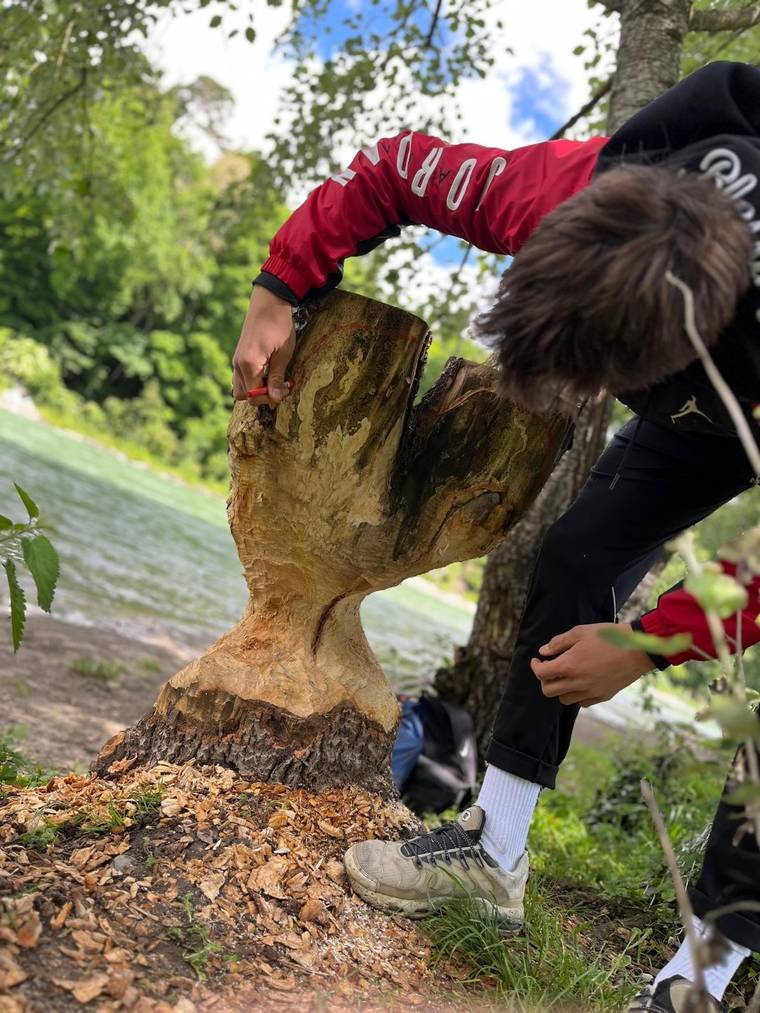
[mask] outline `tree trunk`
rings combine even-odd
[[[293,373],[294,394],[275,411],[237,404],[228,431],[232,481],[228,516],[251,597],[240,623],[165,685],[152,710],[137,725],[107,742],[95,766],[102,773],[122,757],[224,764],[258,780],[273,780],[316,790],[347,783],[385,792],[389,791],[389,757],[397,722],[396,699],[364,636],[359,615],[360,604],[369,593],[398,584],[405,577],[487,552],[503,539],[533,500],[554,464],[562,425],[560,418],[538,418],[496,396],[496,368],[453,358],[418,407],[413,404],[429,338],[425,322],[404,312],[352,294],[335,292],[324,301],[300,335]]]
[[[456,649],[453,665],[436,673],[435,687],[444,699],[467,706],[473,717],[482,750],[486,746],[510,664],[530,576],[546,531],[575,499],[604,444],[610,411],[608,403],[602,402],[586,409],[576,428],[572,449],[564,456],[529,513],[488,560],[471,635],[466,647]],[[687,29],[692,0],[623,0],[616,69],[608,116],[608,130],[614,133],[628,118],[678,80],[680,57]]]

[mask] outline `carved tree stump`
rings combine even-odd
[[[328,786],[351,783],[386,793],[390,790],[388,761],[398,717],[396,699],[365,637],[358,614],[362,600],[372,592],[398,584],[403,578],[487,552],[501,541],[531,503],[555,462],[561,421],[539,418],[496,396],[496,369],[453,358],[418,407],[413,404],[430,337],[425,322],[409,313],[351,294],[337,291],[324,300],[301,333],[293,366],[294,392],[276,411],[237,403],[228,430],[232,481],[228,516],[251,596],[241,622],[165,685],[152,709],[137,725],[107,742],[94,767],[104,773],[116,759],[136,755],[141,762],[189,760],[229,765],[247,776],[320,790]]]

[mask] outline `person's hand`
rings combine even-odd
[[[608,643],[599,636],[599,630],[615,625],[610,623],[579,625],[553,638],[538,650],[542,657],[531,660],[532,671],[541,682],[543,695],[558,699],[565,705],[578,704],[585,707],[610,699],[618,692],[654,667],[649,655],[638,649],[623,649]],[[631,630],[630,624],[618,624],[617,629]]]
[[[285,381],[285,372],[295,349],[295,331],[293,326],[291,305],[262,286],[256,285],[253,290],[249,307],[233,359],[233,397],[237,400],[249,400],[251,404],[266,404],[275,407],[290,393]],[[267,386],[267,394],[248,399],[247,390]]]

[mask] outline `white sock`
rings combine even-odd
[[[540,790],[540,785],[525,780],[488,764],[477,803],[486,813],[485,826],[481,841],[487,853],[506,871],[512,871],[525,850],[529,828]]]
[[[734,975],[744,959],[749,956],[751,951],[740,945],[727,940],[729,950],[721,962],[704,969],[705,984],[708,991],[716,1000],[720,1001]],[[680,976],[690,981],[695,981],[695,973],[688,942],[685,938],[678,951],[670,961],[659,973],[655,979],[655,986],[674,976]],[[701,919],[694,917],[694,925],[701,938],[707,937],[711,930]]]

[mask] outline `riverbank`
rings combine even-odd
[[[3,701],[0,735],[7,734],[10,728],[22,729],[18,748],[47,769],[84,773],[104,742],[122,728],[135,722],[152,704],[161,685],[206,645],[200,637],[196,644],[175,641],[166,635],[143,641],[116,632],[34,614],[29,618],[23,648],[14,656],[5,637],[0,639],[0,697]]]

